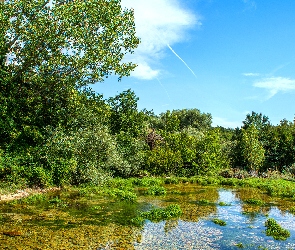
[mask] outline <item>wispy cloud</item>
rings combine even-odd
[[[172,45],[185,40],[185,35],[188,29],[196,25],[201,25],[200,21],[200,17],[183,7],[180,0],[122,0],[122,6],[125,7],[134,9],[137,36],[141,38],[141,43],[133,55],[129,59],[138,64],[138,68],[134,72],[132,76],[142,79],[154,79],[159,76],[160,72],[157,65],[163,56],[168,44]]]
[[[251,77],[256,77],[261,75],[258,73],[243,73],[244,76]]]
[[[272,97],[276,94],[280,92],[287,92],[295,90],[295,79],[286,78],[282,77],[271,77],[269,78],[265,78],[261,80],[254,83],[253,86],[260,88],[262,88],[268,90],[269,94],[267,98],[268,99]]]

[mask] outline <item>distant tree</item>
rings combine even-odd
[[[124,91],[116,96],[108,99],[109,104],[111,113],[109,123],[112,133],[115,134],[122,132],[129,133],[130,136],[135,137],[139,136],[139,135],[144,133],[144,129],[147,124],[147,116],[145,111],[138,111],[137,104],[139,99],[134,92],[129,89]]]
[[[241,152],[245,166],[248,170],[253,171],[257,171],[263,166],[265,157],[265,151],[262,144],[259,140],[259,132],[257,128],[256,128],[254,124],[252,124],[246,129],[242,129],[241,134],[241,140],[240,142]]]
[[[286,121],[288,120],[282,120],[278,126],[273,126],[268,130],[267,137],[267,142],[268,142],[265,146],[266,153],[265,154],[266,157],[265,162],[265,169],[275,169],[281,171],[291,166],[295,163],[295,125],[291,122]]]
[[[243,121],[243,125],[242,127],[243,129],[247,129],[249,126],[253,125],[257,128],[256,129],[260,130],[267,126],[271,125],[270,124],[269,118],[261,113],[259,113],[259,114],[253,111],[251,112],[253,113],[246,115],[246,119]]]
[[[183,109],[181,110],[173,110],[172,113],[178,117],[180,121],[180,125],[179,123],[180,129],[181,129],[189,127],[195,128],[199,130],[206,130],[210,128],[212,123],[212,118],[211,114],[207,113],[201,113],[200,110],[196,109]]]
[[[215,174],[223,168],[227,168],[229,163],[227,157],[223,152],[222,145],[220,139],[220,135],[218,130],[209,130],[201,140],[197,144],[195,150],[195,158],[193,162],[193,168],[196,174]]]

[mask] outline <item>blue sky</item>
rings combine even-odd
[[[187,0],[122,0],[122,6],[134,7],[137,32],[142,42],[133,55],[127,56],[126,60],[136,62],[138,66],[131,76],[118,82],[116,77],[110,77],[102,83],[98,83],[92,86],[94,90],[108,98],[130,88],[134,91],[139,98],[139,109],[153,110],[157,114],[168,110],[190,108],[196,108],[203,112],[212,113],[214,126],[235,127],[240,126],[248,113],[254,111],[268,116],[272,124],[277,124],[284,118],[292,122],[295,114],[295,0],[289,0]]]

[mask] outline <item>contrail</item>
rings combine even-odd
[[[166,93],[166,94],[168,97],[171,103],[172,103],[172,101],[168,92],[164,86],[158,78],[156,77],[157,80],[162,87]]]
[[[192,73],[196,78],[197,78],[196,74],[194,72],[187,64],[177,53],[173,50],[169,44],[167,44],[168,48],[172,51],[174,55],[178,57],[185,65]]]

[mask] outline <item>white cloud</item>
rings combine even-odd
[[[261,75],[258,73],[243,73],[244,76],[251,77],[255,77]]]
[[[199,17],[182,7],[179,0],[122,0],[122,6],[125,7],[134,9],[137,36],[141,39],[141,43],[136,50],[134,54],[128,57],[128,60],[138,64],[138,69],[131,75],[141,79],[155,79],[159,74],[161,70],[153,68],[153,65],[157,63],[163,56],[164,52],[167,48],[167,44],[173,45],[178,42],[185,40],[185,34],[187,30],[195,25],[201,25]]]
[[[256,87],[265,89],[269,91],[269,94],[268,99],[272,97],[279,92],[286,92],[290,91],[295,90],[295,79],[286,78],[282,77],[269,77],[271,78],[266,78],[256,82],[252,85]]]

